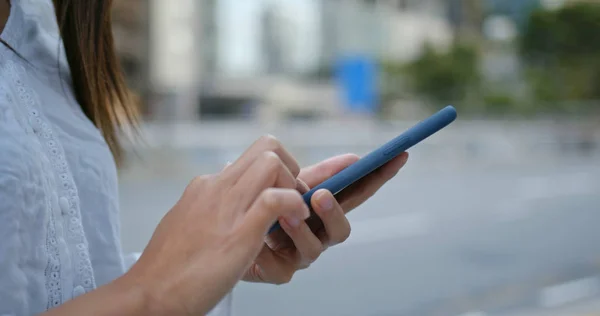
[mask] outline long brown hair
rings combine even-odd
[[[137,122],[137,108],[126,85],[120,63],[115,50],[112,29],[111,16],[112,0],[53,0],[56,16],[70,69],[75,96],[83,111],[86,115],[101,131],[117,162],[121,161],[123,150],[119,135],[125,127],[135,127]]]

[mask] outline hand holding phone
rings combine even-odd
[[[452,106],[448,106],[415,125],[400,135],[362,158],[335,175],[308,191],[303,196],[305,203],[310,207],[310,202],[313,194],[320,189],[326,189],[335,195],[342,191],[345,188],[356,182],[407,150],[447,126],[455,120],[457,116],[456,109]],[[268,234],[280,228],[279,223],[275,223],[270,229]]]

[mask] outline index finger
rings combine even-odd
[[[300,168],[297,162],[293,157],[276,138],[270,135],[266,135],[261,137],[255,142],[234,162],[223,171],[223,176],[226,178],[239,178],[249,167],[255,159],[265,152],[270,151],[274,152],[278,156],[294,177],[297,177],[300,171]]]
[[[302,169],[297,177],[305,182],[308,186],[310,188],[314,187],[336,174],[361,158],[354,154],[343,154],[345,155],[336,156]]]

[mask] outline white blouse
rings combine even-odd
[[[113,158],[100,132],[84,114],[74,98],[69,70],[60,38],[51,0],[11,0],[11,10],[8,21],[1,36],[22,58],[0,43],[0,315],[31,315],[45,311],[109,282],[123,274],[126,269],[120,244],[119,205],[117,173]],[[229,315],[231,300],[229,296],[214,310],[212,315]]]

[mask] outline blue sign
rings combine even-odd
[[[356,113],[364,113],[368,114],[376,112],[378,105],[377,72],[377,64],[373,59],[366,56],[351,56],[339,58],[336,67],[336,80],[341,92],[345,107],[351,112]]]

